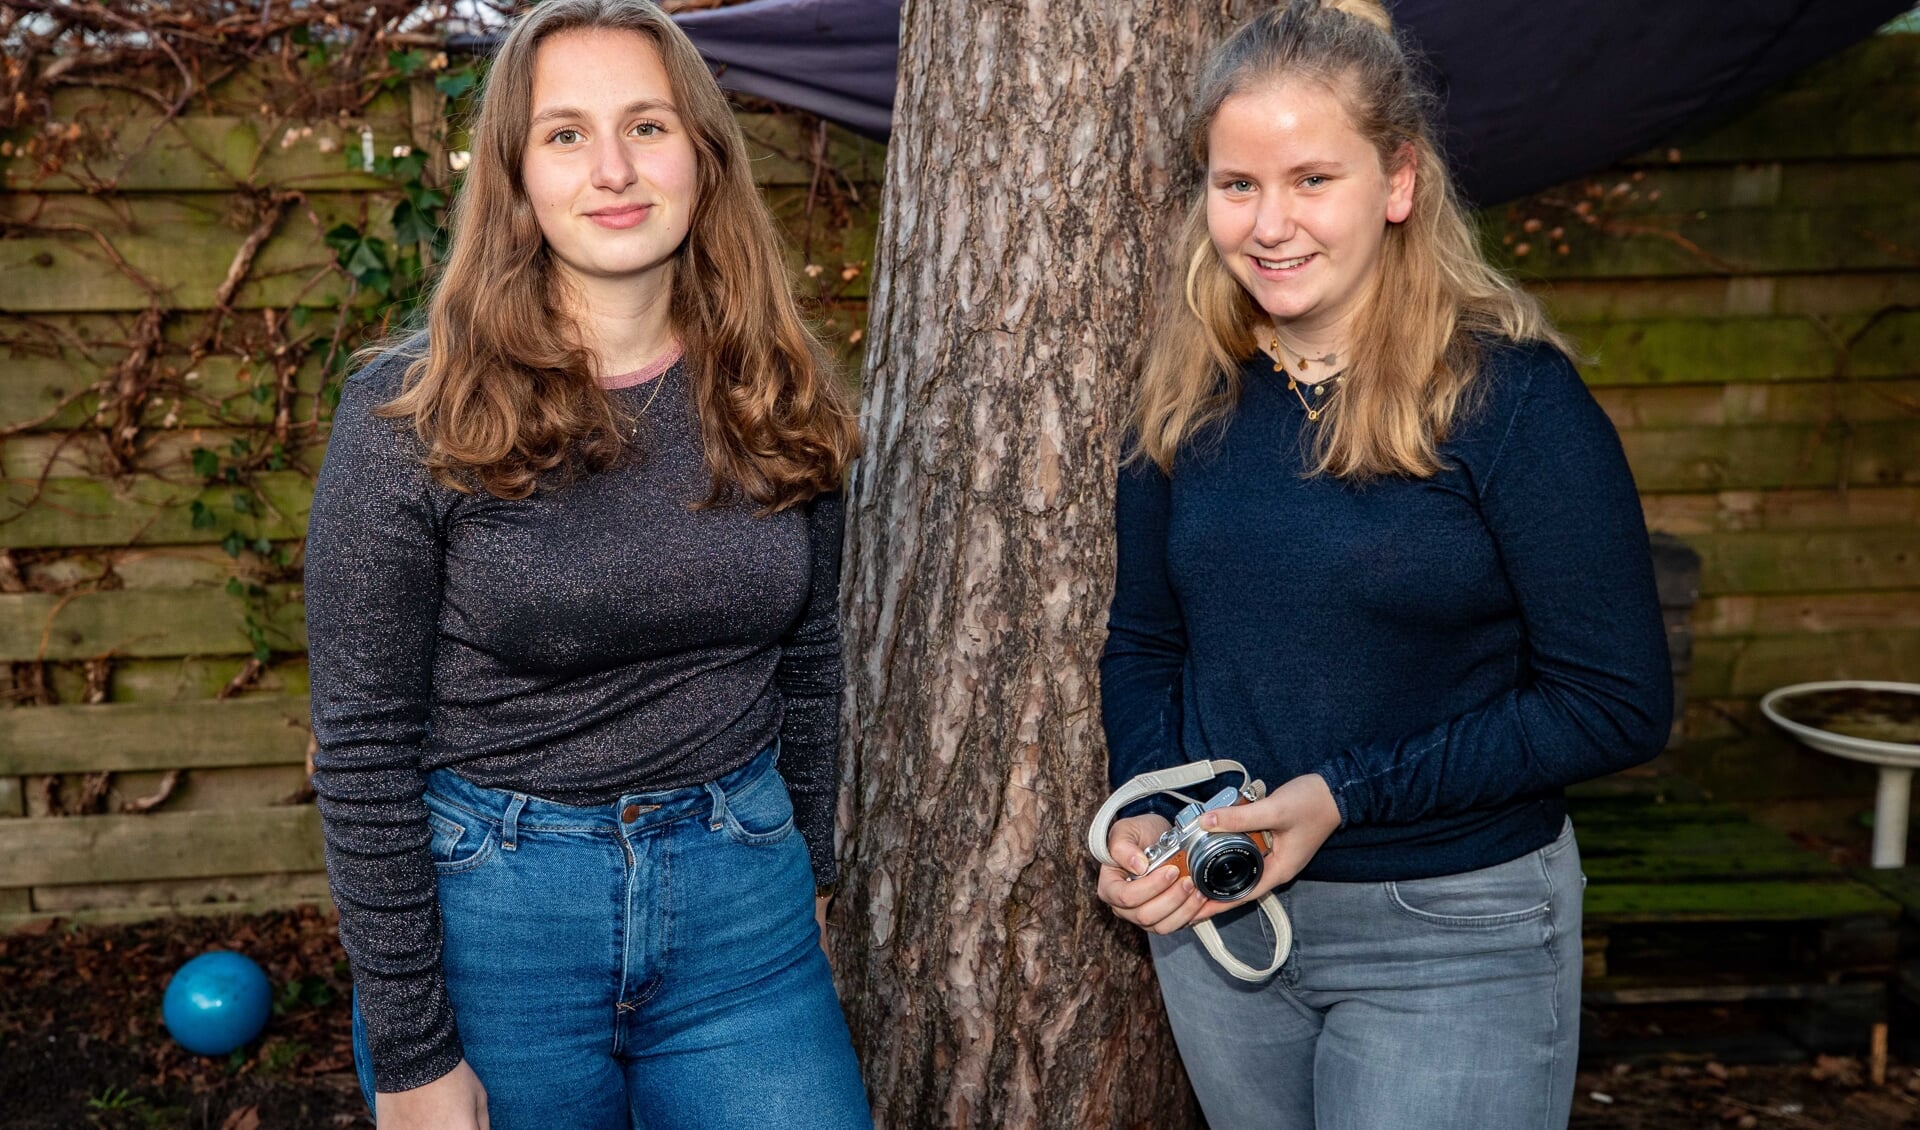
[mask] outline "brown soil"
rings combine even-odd
[[[1571,1127],[1575,1130],[1671,1130],[1706,1127],[1799,1130],[1883,1130],[1920,1125],[1920,1070],[1892,1064],[1882,1085],[1872,1085],[1862,1062],[1854,1058],[1821,1056],[1812,1064],[1727,1066],[1717,1063],[1631,1067],[1624,1063],[1605,1070],[1583,1071],[1578,1078]]]
[[[50,1130],[93,1126],[106,1130],[199,1130],[371,1126],[352,1071],[348,972],[331,917],[312,910],[249,917],[179,918],[130,926],[69,928],[58,924],[38,933],[0,937],[0,1130]],[[171,973],[189,958],[210,949],[232,949],[258,961],[276,989],[275,1012],[261,1038],[228,1058],[208,1059],[188,1054],[170,1039],[160,1020],[161,997]]]
[[[351,1070],[348,972],[331,917],[307,910],[242,918],[175,919],[130,926],[47,929],[37,934],[0,937],[0,1130],[164,1130],[266,1130],[371,1126]],[[1715,1063],[1655,1066],[1603,1065],[1580,1074],[1571,1126],[1579,1130],[1675,1130],[1704,1127],[1865,1130],[1920,1126],[1920,1071],[1896,1063],[1881,1086],[1872,1085],[1858,1059],[1823,1057],[1812,1064],[1725,1066]],[[277,990],[276,1012],[262,1038],[232,1057],[212,1061],[186,1053],[170,1040],[160,1022],[160,1001],[169,974],[188,958],[212,948],[234,949],[259,961]]]

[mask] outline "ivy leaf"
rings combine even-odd
[[[393,212],[393,224],[395,241],[403,245],[424,242],[431,243],[436,233],[436,226],[412,202],[403,200],[396,205]]]
[[[236,531],[230,531],[221,542],[221,547],[228,556],[237,558],[245,546],[245,539]]]
[[[304,305],[295,305],[289,312],[289,325],[296,331],[303,330],[309,322],[312,312],[310,308]]]
[[[427,64],[429,57],[423,50],[415,49],[406,52],[390,51],[388,55],[388,64],[403,75],[411,75]]]
[[[384,271],[387,265],[384,253],[384,243],[376,239],[367,238],[359,240],[343,264],[349,272],[364,282],[367,274]]]
[[[323,237],[326,243],[344,263],[354,250],[362,241],[362,233],[350,225],[342,223],[329,230]]]
[[[460,97],[474,87],[478,80],[477,74],[471,70],[450,71],[436,77],[434,81],[435,88],[442,94],[452,98]]]
[[[241,437],[237,437],[230,442],[229,449],[230,454],[237,458],[243,458],[249,454],[250,449],[246,440]]]
[[[444,195],[416,181],[408,183],[402,187],[414,208],[424,213],[440,207],[446,203]]]
[[[228,595],[235,597],[239,597],[243,595],[245,591],[245,587],[238,577],[229,577],[226,583],[225,589]]]
[[[253,512],[251,496],[243,492],[237,492],[232,496],[231,503],[235,512],[241,514],[249,514]]]
[[[273,547],[270,541],[264,537],[259,537],[254,540],[250,546],[255,553],[263,557],[267,557],[271,555]]]
[[[196,530],[213,528],[218,522],[212,511],[203,501],[197,499],[192,502],[191,509],[191,527]]]
[[[249,394],[256,403],[265,404],[272,400],[275,389],[263,383],[255,385],[251,390]]]
[[[194,473],[201,478],[212,478],[218,475],[220,467],[219,457],[213,452],[204,448],[195,447],[192,451],[191,456]],[[201,505],[196,501],[195,505],[198,509]]]

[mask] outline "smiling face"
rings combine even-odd
[[[1415,168],[1409,158],[1390,174],[1383,166],[1375,147],[1356,130],[1340,97],[1326,86],[1311,81],[1282,81],[1230,96],[1223,101],[1209,127],[1206,202],[1209,237],[1222,262],[1256,302],[1292,340],[1317,349],[1346,345],[1346,328],[1373,283],[1388,225],[1405,221],[1412,207]]]
[[[621,30],[592,29],[558,33],[539,44],[534,66],[531,118],[521,169],[526,194],[560,270],[587,286],[624,282],[663,285],[670,281],[672,257],[687,235],[696,199],[698,172],[693,144],[675,107],[674,94],[657,49],[645,35]]]

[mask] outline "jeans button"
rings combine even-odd
[[[629,824],[636,821],[641,811],[640,807],[636,804],[628,804],[623,810],[621,814],[622,821]]]

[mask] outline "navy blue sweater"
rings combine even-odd
[[[1307,415],[1263,355],[1246,363],[1238,409],[1177,459],[1171,476],[1147,462],[1122,468],[1117,491],[1118,568],[1102,670],[1103,714],[1115,787],[1139,772],[1206,758],[1238,759],[1271,787],[1307,772],[1324,777],[1344,821],[1302,874],[1311,880],[1374,881],[1450,874],[1504,862],[1552,841],[1566,816],[1562,787],[1649,759],[1664,746],[1672,710],[1669,663],[1642,512],[1617,435],[1567,360],[1552,347],[1501,343],[1486,350],[1471,406],[1440,449],[1446,468],[1429,479],[1389,478],[1358,486],[1329,476],[1307,477]]]

